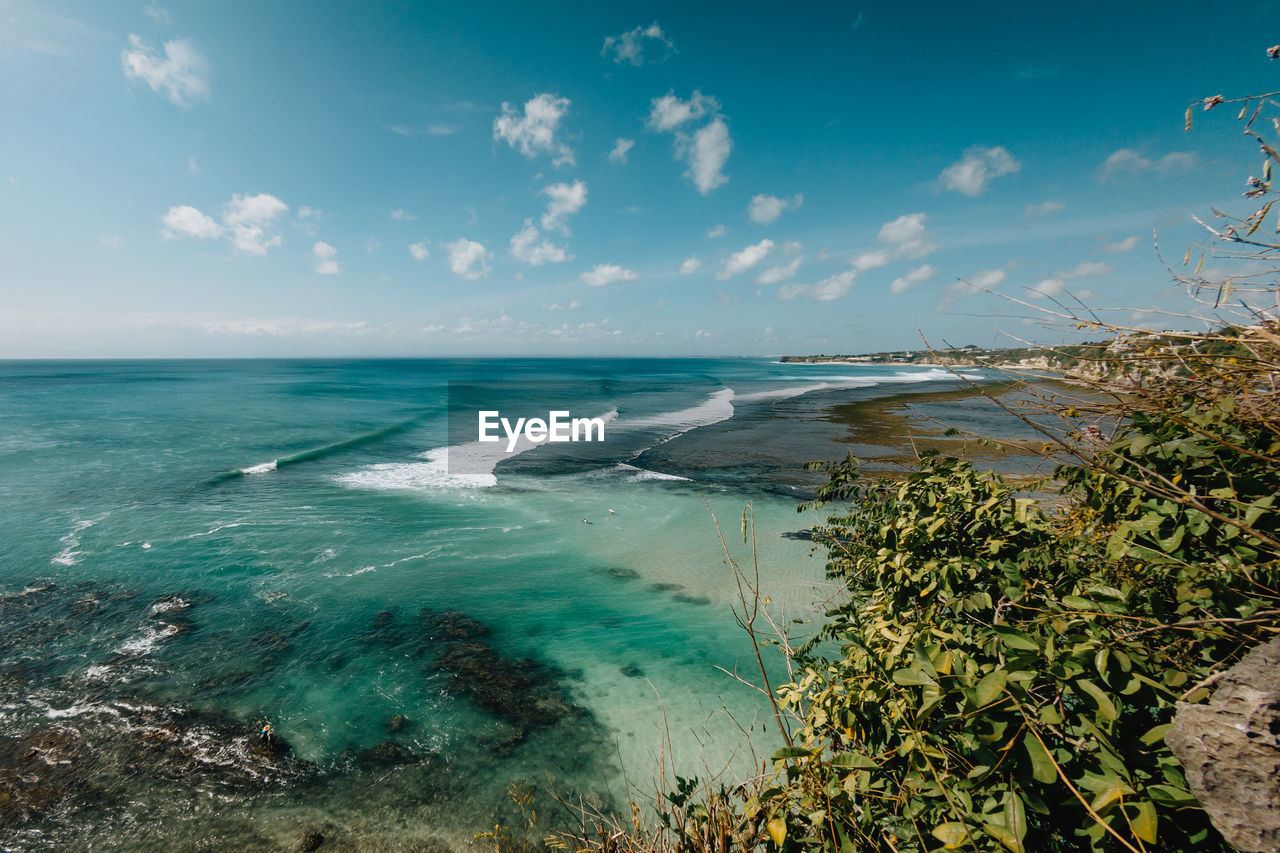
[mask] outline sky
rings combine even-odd
[[[0,0],[0,358],[112,357],[761,355],[839,353],[1064,339],[1030,310],[972,285],[1043,306],[1069,297],[1116,311],[1114,319],[1164,328],[1175,322],[1151,310],[1185,311],[1189,304],[1160,258],[1174,265],[1203,233],[1191,218],[1214,207],[1242,212],[1245,180],[1260,165],[1229,104],[1183,125],[1187,105],[1218,93],[1230,98],[1280,89],[1280,67],[1264,51],[1280,40],[1280,2],[1247,2],[1212,10],[1199,3],[497,3]]]

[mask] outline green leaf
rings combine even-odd
[[[973,690],[973,703],[978,707],[983,707],[991,703],[1002,693],[1007,681],[1007,673],[1003,670],[996,670],[983,678]]]
[[[944,844],[945,849],[957,849],[969,835],[969,831],[964,823],[952,821],[944,823],[934,828],[931,834]]]
[[[1145,800],[1134,803],[1128,803],[1125,807],[1133,807],[1138,813],[1129,819],[1134,832],[1139,838],[1148,843],[1154,844],[1157,839],[1157,816],[1155,807],[1152,802]]]
[[[787,835],[787,828],[785,820],[779,816],[768,821],[766,825],[767,831],[771,838],[778,847],[781,847],[785,840]]]
[[[859,769],[878,769],[879,765],[873,759],[859,752],[845,752],[834,756],[829,763],[832,766],[837,767]]]
[[[1023,745],[1031,762],[1033,779],[1042,783],[1051,783],[1057,780],[1058,775],[1050,756],[1041,744],[1031,732],[1027,732],[1023,739]]]
[[[1024,633],[1010,628],[998,626],[994,628],[1005,648],[1013,650],[1040,652],[1040,647]]]
[[[1099,714],[1105,719],[1112,722],[1116,721],[1119,715],[1115,705],[1103,690],[1087,679],[1077,679],[1075,683],[1078,688],[1089,695],[1097,704]]]
[[[893,674],[893,680],[898,684],[906,686],[937,686],[937,683],[927,674],[921,670],[913,668],[906,668],[897,670]]]
[[[1018,849],[1022,849],[1022,843],[1026,833],[1027,825],[1025,810],[1022,800],[1015,791],[1010,791],[1006,796],[1004,811],[1005,823],[1007,828],[1018,841]]]
[[[1062,604],[1074,610],[1080,610],[1095,611],[1099,609],[1095,603],[1082,597],[1074,595],[1066,595],[1061,599]]]
[[[794,758],[809,757],[813,757],[814,751],[801,747],[792,746],[780,748],[771,755],[771,760],[778,761]]]

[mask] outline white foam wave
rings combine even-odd
[[[504,460],[539,447],[544,443],[531,442],[522,432],[510,452],[505,437],[495,442],[477,442],[434,448],[419,455],[421,462],[381,463],[367,466],[359,470],[335,477],[336,481],[345,485],[366,489],[414,491],[467,488],[489,488],[497,485],[496,466]],[[606,424],[619,418],[615,408],[600,417]]]
[[[65,546],[58,554],[51,559],[52,564],[67,566],[77,565],[84,553],[78,549],[81,543],[80,534],[93,526],[106,517],[105,514],[93,519],[78,520],[74,523],[72,530],[60,538],[59,542]]]
[[[707,400],[696,406],[676,411],[656,415],[624,420],[623,425],[629,428],[637,428],[642,429],[667,427],[674,428],[678,434],[700,427],[716,423],[732,417],[734,413],[733,403],[734,391],[728,387],[712,393]]]
[[[247,475],[252,475],[268,473],[277,469],[278,460],[272,460],[272,461],[248,467],[240,470],[240,473]]]
[[[169,611],[186,609],[190,607],[190,601],[180,597],[174,596],[155,603],[150,610],[150,615],[155,616]]]
[[[352,572],[333,572],[324,574],[324,578],[345,577],[353,577],[367,573],[376,571],[378,567],[372,566],[367,566],[358,569]]]
[[[161,622],[159,625],[148,625],[144,626],[140,635],[122,644],[116,651],[119,653],[140,656],[149,654],[158,643],[177,634],[180,630],[177,626]]]
[[[641,468],[624,463],[618,463],[612,470],[623,473],[627,482],[639,482],[652,480],[667,481],[689,481],[689,478]]]

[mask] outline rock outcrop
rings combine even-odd
[[[1241,853],[1269,853],[1280,849],[1280,638],[1252,651],[1221,678],[1209,704],[1180,704],[1165,740],[1184,768],[1189,786],[1222,836]]]

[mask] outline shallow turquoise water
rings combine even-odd
[[[87,787],[46,799],[0,828],[0,838],[19,848],[93,843],[102,849],[170,849],[208,837],[271,850],[314,824],[355,849],[413,849],[426,838],[458,846],[504,812],[503,791],[510,780],[530,779],[596,795],[605,806],[626,803],[628,787],[653,788],[661,750],[681,775],[749,774],[770,742],[761,698],[716,668],[751,674],[751,649],[730,615],[735,593],[709,509],[721,519],[736,556],[751,560],[739,534],[741,511],[750,502],[757,520],[764,592],[790,616],[806,618],[828,590],[807,542],[782,535],[806,527],[787,488],[758,468],[694,478],[630,465],[641,452],[692,430],[771,421],[774,403],[814,394],[892,392],[910,383],[947,381],[944,373],[882,368],[782,365],[760,360],[583,360],[535,360],[0,363],[0,724],[11,747],[73,756]],[[451,442],[446,406],[450,382],[491,390],[510,411],[543,411],[551,398],[586,416],[610,413],[611,444],[535,448],[494,466],[442,455]],[[237,744],[267,720],[291,746],[305,781],[267,776]],[[450,610],[484,626],[449,634]],[[184,769],[147,771],[147,756],[158,756]]]

